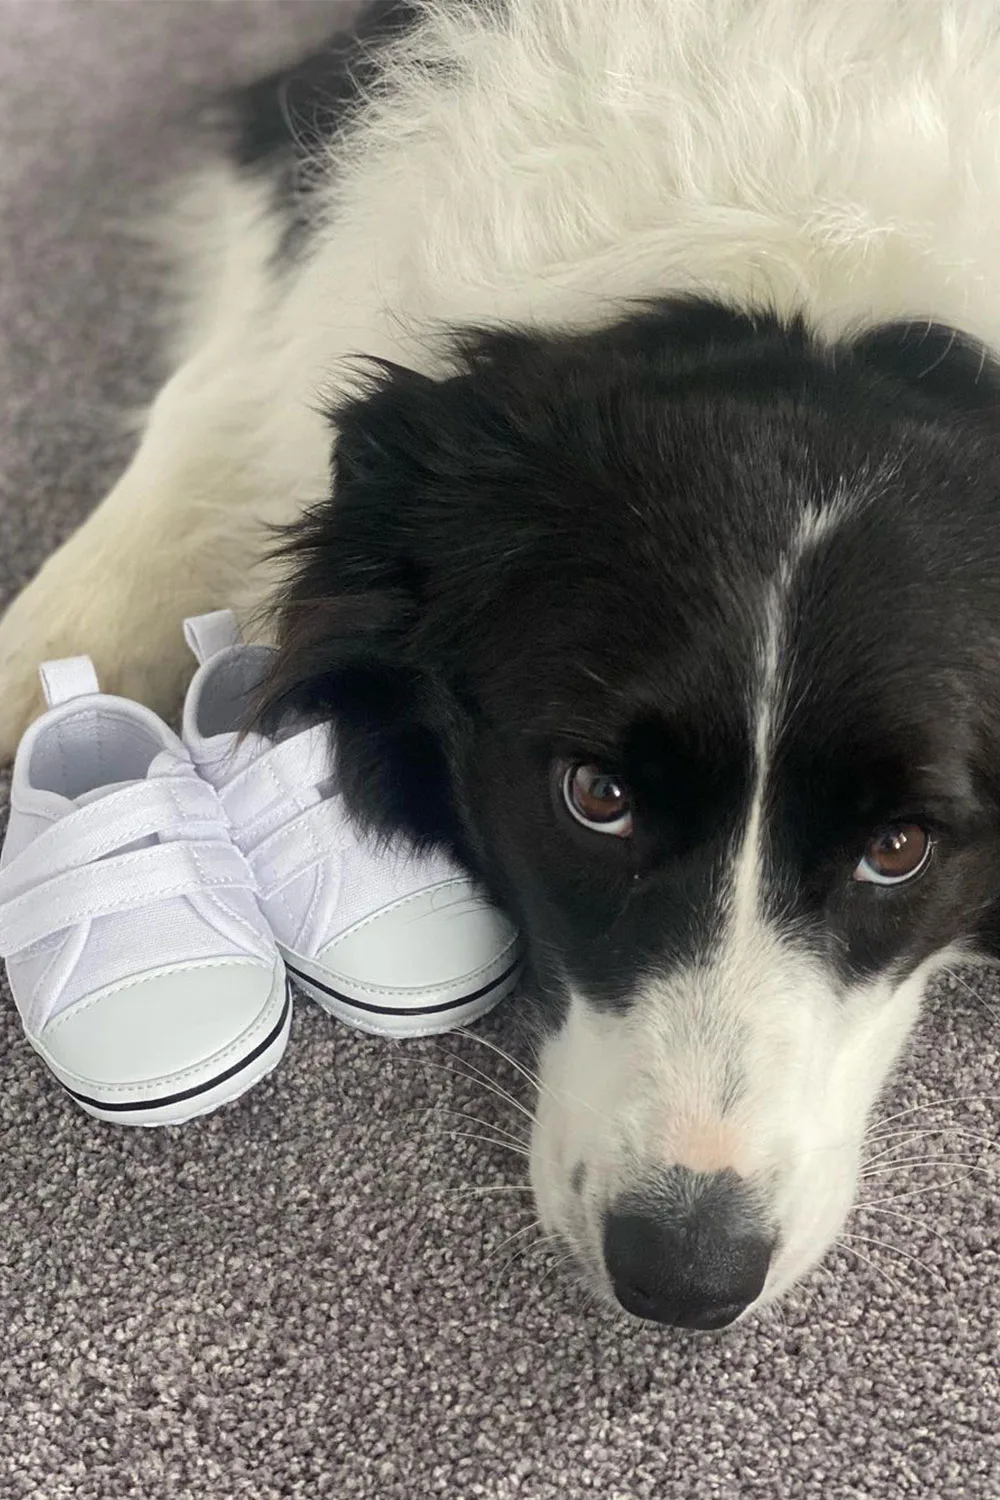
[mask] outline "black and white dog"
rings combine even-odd
[[[345,83],[343,47],[252,93],[239,155],[191,184],[174,212],[174,238],[198,250],[177,371],[156,400],[134,463],[92,519],[46,566],[0,624],[0,748],[9,754],[31,713],[37,660],[89,649],[111,687],[169,710],[186,674],[180,617],[234,601],[248,614],[273,599],[281,648],[269,698],[334,720],[342,775],[358,819],[454,850],[522,924],[546,1016],[531,1169],[540,1214],[602,1288],[639,1314],[690,1327],[719,1327],[777,1296],[824,1254],[852,1207],[867,1116],[916,1019],[927,977],[949,961],[1000,952],[1000,368],[988,348],[1000,344],[1000,22],[990,0],[419,0],[375,8],[391,39],[368,48]],[[273,525],[293,528],[284,558],[260,561]]]

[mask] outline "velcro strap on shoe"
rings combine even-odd
[[[225,888],[255,889],[255,881],[248,863],[234,846],[215,840],[160,844],[68,870],[0,905],[0,954],[6,957],[19,952],[50,935],[94,918],[140,908],[162,900]]]
[[[325,800],[309,807],[260,841],[249,853],[258,882],[259,894],[265,899],[309,869],[320,863],[332,862],[338,851],[354,845],[356,839],[345,820],[343,810]]]
[[[216,840],[229,821],[212,787],[193,778],[165,778],[138,782],[81,807],[47,828],[0,873],[0,906],[38,887],[42,882],[72,870],[81,870],[128,844],[153,835],[169,836],[191,834],[193,824],[215,825]]]
[[[268,783],[274,796],[295,798],[296,793],[312,789],[331,778],[333,761],[328,727],[318,725],[280,741],[235,776],[220,792],[221,801],[235,827],[248,830],[273,799],[268,793]]]
[[[183,629],[186,642],[200,664],[204,663],[222,650],[242,643],[242,635],[234,612],[228,608],[188,618],[184,621]]]
[[[78,656],[47,661],[39,667],[39,675],[46,703],[50,708],[77,697],[98,694],[100,690],[98,678],[92,661],[88,655]]]

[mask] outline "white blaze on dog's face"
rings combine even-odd
[[[697,956],[641,978],[626,1006],[609,1009],[589,1002],[585,988],[569,983],[565,1019],[539,1050],[539,1091],[531,1148],[531,1179],[543,1226],[569,1242],[596,1288],[612,1289],[630,1312],[698,1329],[721,1327],[779,1295],[820,1258],[836,1237],[855,1199],[867,1116],[917,1016],[927,975],[949,955],[941,951],[910,972],[840,977],[794,920],[783,920],[780,882],[770,891],[767,813],[779,767],[777,747],[795,677],[786,614],[797,569],[851,509],[843,492],[824,510],[805,509],[768,591],[755,666],[751,766],[738,832],[715,873],[711,937]],[[881,873],[864,853],[851,880],[898,886],[922,874],[933,850],[921,827],[900,822],[872,840],[887,855]],[[583,811],[618,836],[634,834],[621,783],[591,771],[583,775]],[[573,797],[572,772],[560,784]]]
[[[1000,950],[1000,448],[996,426],[1000,369],[951,330],[877,329],[829,349],[797,322],[682,300],[584,335],[472,334],[456,348],[454,374],[440,382],[391,368],[337,414],[336,499],[304,524],[273,695],[336,720],[340,778],[355,814],[377,828],[450,848],[521,925],[539,1002],[541,1082],[530,1164],[541,1217],[571,1245],[597,1285],[638,1314],[687,1327],[720,1328],[788,1286],[831,1245],[853,1200],[867,1115],[915,1020],[927,974],[955,954]]]
[[[723,1248],[688,1235],[694,1257],[664,1266],[665,1276],[653,1279],[630,1247],[610,1266],[606,1254],[608,1212],[617,1204],[666,1224],[667,1254],[676,1241],[670,1226],[697,1225],[699,1197],[718,1185],[737,1194],[731,1225],[723,1215],[723,1235],[765,1243],[770,1256],[744,1293],[759,1306],[779,1295],[823,1255],[839,1232],[856,1196],[862,1140],[869,1111],[916,1018],[926,975],[919,970],[897,984],[884,977],[842,986],[812,952],[763,916],[747,872],[755,855],[749,835],[730,872],[731,894],[717,951],[704,962],[680,965],[672,975],[647,979],[625,1012],[601,1009],[573,991],[561,1025],[541,1046],[538,1061],[539,1087],[531,1153],[531,1178],[542,1223],[571,1244],[594,1286],[616,1290],[629,1310],[692,1326],[721,1326],[732,1317],[713,1320],[714,1308],[740,1311],[741,1294],[728,1296],[725,1260],[714,1270],[697,1262]],[[712,1283],[721,1272],[720,1292],[713,1301]],[[708,1280],[708,1290],[699,1301],[699,1282]]]

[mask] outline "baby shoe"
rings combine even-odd
[[[237,1098],[277,1065],[288,1041],[291,1007],[283,965],[256,899],[252,871],[233,842],[217,794],[200,779],[181,741],[148,708],[101,692],[88,657],[48,662],[40,671],[50,710],[32,724],[21,741],[14,764],[9,825],[0,860],[0,949],[26,1036],[62,1085],[88,1113],[106,1121],[145,1126],[179,1123]]]
[[[427,1035],[470,1022],[491,1009],[516,985],[520,966],[519,939],[514,928],[465,873],[440,854],[420,855],[398,843],[387,851],[353,828],[333,775],[329,726],[289,722],[274,738],[252,731],[240,736],[251,693],[261,682],[273,653],[270,647],[243,644],[232,611],[224,610],[186,620],[184,635],[201,665],[192,680],[184,709],[183,739],[200,774],[215,787],[229,816],[233,837],[253,868],[262,904],[293,982],[334,1016],[365,1031],[396,1037]]]

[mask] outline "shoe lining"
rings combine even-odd
[[[215,665],[197,704],[196,731],[201,737],[208,738],[216,735],[234,733],[245,727],[249,695],[262,683],[272,652],[266,647],[245,647]]]
[[[82,710],[59,720],[40,739],[32,754],[28,775],[32,787],[73,799],[106,785],[146,778],[152,760],[164,749],[164,742],[152,729],[103,706],[98,710]]]

